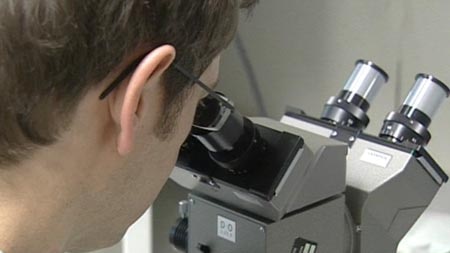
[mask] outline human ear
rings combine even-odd
[[[127,85],[125,85],[120,89],[118,89],[113,107],[116,107],[112,110],[114,120],[120,127],[120,131],[117,137],[117,150],[120,155],[124,156],[128,154],[132,151],[135,141],[135,135],[136,127],[139,123],[140,119],[139,108],[142,98],[142,94],[146,85],[155,85],[156,83],[171,64],[175,58],[175,50],[173,46],[167,45],[163,45],[153,50],[146,55],[133,73]]]

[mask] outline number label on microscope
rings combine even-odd
[[[236,243],[236,223],[233,221],[228,219],[221,216],[218,216],[217,225],[217,235],[222,238],[234,243]]]
[[[374,149],[365,149],[365,150],[363,154],[360,159],[362,161],[378,166],[385,168],[388,166],[392,158],[392,156],[388,154],[373,150]]]

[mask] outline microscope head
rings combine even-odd
[[[290,127],[277,121],[263,118],[254,118],[250,119],[242,116],[236,109],[227,108],[217,100],[205,99],[197,110],[193,128],[189,137],[181,149],[177,165],[171,176],[174,181],[199,196],[210,198],[232,208],[245,211],[270,220],[278,220],[288,213],[298,208],[332,195],[342,193],[345,187],[345,158],[347,151],[346,145],[341,143]],[[336,179],[321,190],[315,189],[316,180],[320,180],[328,177]],[[329,171],[325,169],[330,166],[334,166],[335,170]]]

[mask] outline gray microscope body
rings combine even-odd
[[[407,100],[399,112],[388,115],[379,137],[367,135],[362,132],[369,122],[366,112],[373,97],[383,83],[387,81],[387,75],[372,62],[358,61],[356,67],[343,91],[336,97],[332,97],[326,104],[321,119],[313,118],[295,110],[289,110],[280,122],[265,118],[246,119],[235,112],[220,111],[220,115],[231,118],[248,138],[238,137],[224,131],[218,135],[219,129],[231,129],[220,117],[207,121],[209,132],[195,131],[182,148],[176,168],[170,178],[190,191],[188,200],[180,203],[180,217],[170,234],[170,242],[182,252],[195,253],[229,253],[233,252],[258,253],[380,253],[395,252],[400,241],[429,204],[443,183],[447,181],[447,176],[424,148],[430,137],[427,128],[435,111],[423,109],[424,99],[417,96],[421,103]],[[446,86],[433,77],[423,75],[417,77],[416,86],[432,88],[426,98],[444,100],[450,93]],[[434,89],[436,82],[441,89]],[[234,141],[222,141],[228,138]]]

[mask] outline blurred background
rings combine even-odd
[[[307,114],[319,117],[326,99],[337,94],[343,87],[352,70],[357,59],[372,60],[390,74],[390,80],[372,104],[369,113],[371,122],[366,132],[377,136],[386,113],[398,109],[415,80],[415,75],[422,72],[434,75],[446,84],[450,85],[450,0],[380,0],[376,1],[362,0],[297,0],[262,0],[251,14],[243,13],[237,39],[232,43],[222,57],[220,84],[218,88],[234,101],[239,111],[249,116],[265,116],[279,120],[288,105],[303,109]],[[139,252],[170,253],[175,252],[168,242],[168,232],[177,217],[177,202],[186,198],[187,192],[169,181],[153,206],[152,213],[140,223],[140,229],[147,230],[128,237],[116,246],[95,253],[122,253]],[[433,235],[440,246],[450,248],[450,195],[450,186],[446,185],[441,190],[429,208],[416,225],[406,241],[425,241],[431,230],[440,226],[447,234],[439,232],[440,237]],[[432,136],[428,149],[436,161],[450,174],[450,101],[446,101],[432,122],[430,129]],[[417,245],[423,250],[414,252],[433,252],[431,246]],[[401,243],[402,252],[413,252]],[[136,248],[145,241],[144,248]]]

